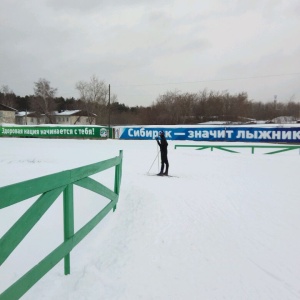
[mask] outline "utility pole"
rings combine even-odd
[[[108,96],[108,138],[110,138],[110,126],[111,128],[110,123],[110,85],[109,83]]]
[[[277,95],[274,95],[274,105],[276,111],[277,109]]]

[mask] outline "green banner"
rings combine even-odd
[[[96,126],[17,126],[19,125],[13,126],[9,126],[3,125],[5,126],[0,126],[0,136],[5,137],[60,137],[65,138],[69,137],[78,138],[108,138],[108,127]]]

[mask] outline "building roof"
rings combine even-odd
[[[56,111],[52,112],[52,115],[55,116],[89,116],[96,117],[97,115],[92,113],[88,114],[86,111],[78,110],[68,110],[64,111]],[[39,117],[44,116],[44,114],[40,114],[33,112],[26,112],[22,111],[17,113],[17,117],[23,117],[27,115],[27,117]]]
[[[85,116],[90,117],[90,116],[94,117],[98,116],[96,114],[92,113],[88,113],[87,111],[83,110],[67,110],[63,111],[59,111],[61,112],[56,111],[52,113],[56,116]]]
[[[0,104],[0,110],[3,111],[11,111],[16,112],[17,110],[3,104]]]
[[[27,111],[28,112],[22,111],[20,113],[19,111],[16,115],[16,117],[40,117],[45,116],[44,114],[40,114],[35,112],[31,112]]]
[[[54,110],[53,115],[60,116],[68,116],[73,115],[81,111],[79,110],[67,110],[63,111],[55,111]]]

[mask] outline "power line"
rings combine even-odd
[[[265,75],[261,75],[245,77],[224,78],[222,79],[211,79],[194,81],[190,81],[162,83],[156,83],[142,84],[138,84],[118,85],[114,85],[114,87],[134,87],[153,86],[173,85],[184,84],[190,84],[208,82],[213,82],[230,81],[239,80],[254,79],[265,78],[276,77],[291,76],[300,75],[300,73],[289,73],[285,74],[281,74]]]

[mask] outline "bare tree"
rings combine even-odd
[[[1,103],[5,105],[13,108],[15,105],[15,96],[14,92],[10,89],[8,85],[3,85],[0,90],[0,99]]]
[[[1,90],[0,91],[4,94],[13,94],[13,92],[9,87],[8,85],[2,85]]]
[[[44,114],[48,117],[50,122],[53,123],[53,121],[52,114],[56,107],[54,101],[53,101],[57,91],[57,89],[52,87],[51,86],[49,81],[43,78],[41,78],[36,82],[34,84],[34,90],[35,98],[33,102],[32,100],[31,106],[37,113]]]
[[[101,105],[106,105],[106,104],[108,100],[108,88],[105,83],[106,82],[99,80],[94,74],[89,81],[90,82],[80,81],[76,83],[76,88],[79,92],[81,100],[82,100],[88,103],[97,103]]]
[[[107,112],[108,97],[109,91],[108,87],[103,80],[99,80],[94,74],[89,81],[90,82],[82,81],[77,82],[75,86],[78,91],[80,96],[80,100],[82,100],[85,105],[86,112],[87,112],[90,120],[92,121],[91,117],[96,113],[98,117],[98,121],[103,121],[104,116],[106,116]],[[116,94],[111,97],[111,103],[117,100]]]

